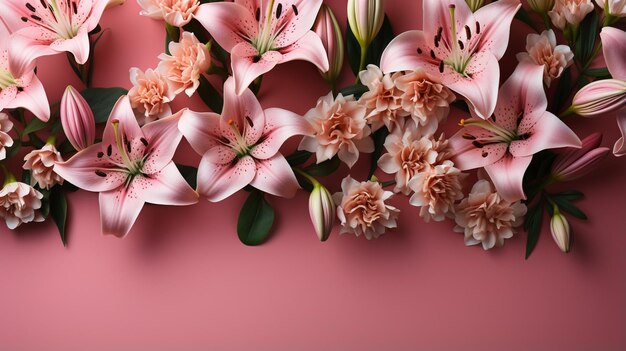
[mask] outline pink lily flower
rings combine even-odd
[[[385,73],[400,71],[412,71],[420,67],[441,81],[446,86],[466,99],[474,116],[486,119],[493,113],[496,104],[500,74],[498,62],[507,49],[512,19],[521,5],[519,0],[500,0],[483,7],[473,14],[464,0],[423,0],[424,30],[415,30],[406,32],[393,39],[383,54],[380,66]]]
[[[24,108],[30,111],[38,118],[43,121],[47,121],[50,116],[50,109],[44,87],[35,73],[35,53],[27,47],[25,41],[11,34],[0,19],[0,111],[9,108]],[[4,8],[4,4],[0,8]]]
[[[253,93],[247,88],[239,97],[236,93],[235,83],[232,77],[226,81],[224,88],[224,108],[221,116],[215,113],[199,113],[188,111],[183,114],[178,127],[196,152],[203,156],[198,172],[198,192],[212,202],[221,201],[248,185],[270,194],[283,197],[293,197],[299,188],[295,175],[284,157],[278,150],[286,140],[295,135],[309,135],[313,133],[312,128],[304,118],[289,111],[272,107],[264,111]]]
[[[233,2],[219,2],[203,4],[198,8],[195,17],[209,32],[214,39],[232,56],[232,69],[235,80],[237,94],[241,95],[255,79],[273,69],[276,65],[295,60],[304,60],[313,63],[321,71],[326,73],[329,69],[328,59],[320,37],[311,30],[323,0],[236,0]]]
[[[198,200],[198,195],[187,183],[173,163],[172,158],[182,137],[177,127],[182,112],[146,125],[140,128],[134,114],[128,97],[124,96],[117,103],[112,111],[105,129],[102,142],[90,146],[80,151],[69,160],[55,165],[54,171],[63,178],[80,188],[88,191],[99,192],[100,211],[102,224],[102,233],[123,237],[129,232],[145,203],[180,206],[195,204]]]
[[[612,27],[604,27],[600,34],[603,46],[603,53],[606,63],[608,69],[614,79],[626,82],[626,61],[624,58],[624,52],[626,52],[626,32]],[[613,151],[616,156],[621,156],[626,155],[626,110],[622,109],[618,114],[617,121],[622,137],[615,143]]]
[[[76,63],[83,64],[87,61],[90,50],[89,32],[96,28],[109,0],[4,0],[0,10],[0,16],[7,24],[11,30],[28,39],[31,45],[37,48],[39,56],[68,52],[73,53]]]
[[[486,120],[474,118],[460,122],[465,127],[449,140],[455,152],[453,160],[456,167],[462,170],[466,170],[484,167],[501,196],[507,201],[512,202],[525,198],[522,185],[523,176],[535,153],[545,149],[568,147],[581,147],[581,141],[571,129],[556,116],[546,111],[547,101],[543,86],[543,67],[527,63],[520,63],[514,72],[501,88],[493,117]]]

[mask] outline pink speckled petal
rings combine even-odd
[[[431,49],[424,36],[424,32],[416,30],[408,31],[397,36],[387,47],[383,53],[381,60],[381,70],[386,73],[401,71],[412,71],[418,67],[429,68],[429,72],[431,71],[439,73],[437,64],[433,63],[429,55]]]
[[[221,144],[219,140],[221,136],[220,123],[221,116],[215,113],[203,113],[186,110],[182,115],[179,122],[178,127],[181,132],[193,148],[198,154],[202,155],[214,146]]]
[[[480,50],[487,50],[493,53],[498,60],[504,55],[509,43],[510,30],[512,21],[514,17],[521,5],[520,0],[500,0],[489,4],[481,8],[474,14],[475,18],[481,25],[481,38],[477,48]]]
[[[236,3],[220,2],[210,3],[201,5],[196,12],[195,17],[209,32],[222,48],[231,53],[233,49],[237,44],[246,42],[257,35],[258,31],[258,23],[251,12],[243,6]]]
[[[526,156],[530,156],[542,150],[569,147],[579,148],[582,144],[577,135],[561,120],[550,112],[544,112],[531,131],[528,139],[513,141],[509,148],[511,154],[518,157]]]
[[[237,143],[237,137],[234,128],[235,126],[244,138],[247,145],[255,145],[262,136],[265,124],[265,116],[262,108],[256,96],[248,88],[239,94],[236,91],[236,85],[234,80],[231,76],[225,83],[224,88],[224,105],[220,121],[221,135],[231,141]],[[230,122],[234,123],[231,126]]]
[[[297,135],[313,135],[312,125],[301,116],[287,110],[276,108],[265,109],[265,117],[266,121],[263,133],[263,141],[252,149],[251,155],[258,159],[267,159],[273,156],[277,153],[284,142],[291,137]]]
[[[183,110],[173,115],[145,125],[142,129],[147,146],[144,153],[148,156],[144,165],[144,173],[151,174],[158,172],[171,162],[182,138],[182,134],[178,128],[180,118],[184,111]]]
[[[304,60],[313,63],[320,71],[325,72],[329,70],[329,63],[327,53],[319,36],[311,30],[303,36],[303,37],[293,44],[279,51],[283,54],[282,63],[297,60]]]
[[[176,206],[184,206],[197,203],[199,196],[188,184],[182,176],[174,163],[172,161],[158,172],[152,175],[148,178],[141,176],[136,177],[133,181],[133,185],[139,197],[143,199],[145,202],[159,205]]]
[[[607,67],[613,78],[621,80],[626,80],[626,60],[624,56],[626,52],[626,32],[617,28],[609,27],[604,27],[600,34],[603,46],[603,52]]]
[[[115,191],[103,192],[99,195],[101,222],[103,235],[112,235],[121,238],[127,235],[135,222],[145,203],[143,199],[139,197],[133,181],[128,187],[121,187]]]
[[[283,55],[276,51],[268,51],[258,58],[258,51],[248,43],[240,43],[232,49],[232,64],[233,75],[236,85],[236,90],[237,94],[242,94],[250,85],[253,81],[262,75],[272,70],[275,66],[283,61]]]
[[[221,165],[210,162],[210,156],[205,155],[200,164],[198,171],[198,193],[212,202],[218,202],[223,200],[248,185],[254,179],[256,172],[256,166],[254,160],[249,155],[240,159],[235,163]]]
[[[491,165],[486,166],[485,169],[489,175],[501,197],[507,201],[514,202],[519,200],[526,199],[522,185],[524,174],[532,159],[532,156],[524,157],[515,157],[508,155],[497,162]]]
[[[279,197],[292,198],[300,187],[299,186],[295,176],[291,167],[283,156],[278,154],[267,160],[258,161],[256,165],[257,169],[255,177],[251,183],[252,186],[262,191]]]

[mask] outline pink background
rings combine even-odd
[[[247,350],[626,350],[626,234],[624,229],[626,160],[611,158],[584,181],[564,187],[581,189],[588,196],[578,205],[590,214],[590,221],[571,220],[575,230],[575,247],[570,255],[562,255],[545,230],[532,258],[524,262],[525,233],[507,241],[504,248],[487,252],[478,247],[465,248],[461,234],[453,233],[451,222],[424,224],[404,197],[394,201],[402,210],[400,229],[374,241],[334,234],[327,243],[319,243],[308,222],[307,195],[301,192],[294,200],[271,199],[279,213],[274,236],[262,247],[249,248],[239,243],[235,230],[238,211],[245,197],[241,193],[218,205],[205,202],[186,208],[146,207],[129,236],[123,240],[100,236],[97,195],[80,191],[70,195],[69,247],[63,248],[52,223],[31,226],[14,233],[3,229],[0,238],[0,350],[190,350],[194,349]],[[105,14],[102,25],[109,30],[98,48],[95,86],[129,86],[128,69],[134,65],[143,69],[157,66],[157,55],[163,50],[164,34],[162,23],[138,16],[139,8],[133,0]],[[261,100],[265,107],[278,106],[304,114],[327,89],[311,64],[294,63],[281,66],[266,77]],[[52,102],[58,99],[66,83],[77,84],[62,56],[42,60],[39,70]],[[421,27],[421,1],[390,0],[388,12],[397,32]],[[594,131],[605,131],[605,145],[611,145],[618,137],[613,118],[575,121],[582,136]],[[517,26],[507,60],[523,48],[526,28]],[[345,0],[328,1],[340,18],[345,18]],[[197,101],[179,100],[175,107],[202,107]],[[365,161],[351,173],[359,179],[365,177]],[[190,164],[199,160],[193,155],[178,158]],[[338,189],[339,176],[331,183],[333,191]],[[192,153],[184,144],[179,155]]]

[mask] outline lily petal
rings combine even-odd
[[[201,23],[222,48],[231,53],[237,44],[246,42],[257,35],[258,31],[258,23],[249,10],[237,3],[220,2],[209,3],[199,6],[194,17]]]
[[[102,144],[94,144],[80,151],[67,161],[55,164],[54,171],[64,179],[76,186],[82,189],[93,192],[106,192],[120,187],[125,183],[127,178],[125,173],[114,170],[114,166],[109,162],[108,158],[102,156]]]
[[[73,54],[75,61],[79,64],[85,64],[89,58],[90,48],[90,43],[87,29],[82,29],[74,38],[70,39],[63,39],[54,41],[50,44],[50,48],[58,52],[69,52]]]
[[[159,205],[180,206],[192,205],[198,202],[199,196],[188,184],[180,173],[175,164],[172,161],[158,172],[152,175],[148,178],[139,176],[133,180],[135,188],[139,197],[143,199],[145,202]]]
[[[626,155],[626,112],[622,111],[617,118],[617,123],[621,133],[622,137],[615,143],[613,151],[614,155],[620,157]]]
[[[260,57],[256,49],[246,42],[238,44],[232,49],[232,68],[235,81],[237,94],[242,94],[255,79],[273,69],[275,66],[283,61],[283,55],[276,51],[268,51]]]
[[[183,113],[178,124],[178,128],[190,144],[196,153],[203,156],[208,150],[217,145],[220,145],[220,121],[221,115],[211,112],[203,113],[186,110]]]
[[[498,61],[496,57],[489,52],[481,52],[474,55],[467,68],[467,72],[471,73],[471,77],[465,78],[450,68],[446,66],[442,79],[443,84],[464,97],[468,103],[472,114],[480,118],[485,119],[489,118],[492,114],[495,108],[497,102],[500,73]]]
[[[533,128],[530,132],[530,136],[524,140],[518,140],[514,141],[510,144],[509,151],[512,155],[517,157],[530,156],[542,150],[566,147],[572,147],[577,148],[581,147],[582,143],[578,136],[562,121],[550,112],[544,112]]]
[[[511,24],[514,17],[517,12],[522,5],[519,0],[499,0],[480,8],[474,15],[475,19],[481,26],[481,38],[478,46],[480,50],[490,50],[499,61],[506,51],[508,46],[509,41]]]
[[[440,27],[443,28],[442,37],[445,42],[451,43],[465,36],[464,27],[467,24],[474,25],[474,15],[465,0],[449,0],[445,1],[439,0],[424,0],[423,4],[424,32],[427,38],[431,39],[435,37]],[[452,26],[451,19],[451,7],[454,6],[457,33],[449,33]],[[451,39],[451,34],[456,36]]]
[[[170,163],[182,138],[182,133],[179,131],[178,126],[181,116],[185,110],[181,110],[176,114],[145,125],[142,129],[144,137],[147,142],[146,153],[148,156],[144,165],[144,171],[148,174],[157,173]]]
[[[251,155],[257,159],[267,159],[277,154],[280,148],[286,140],[295,135],[312,135],[314,132],[311,124],[301,116],[287,110],[276,108],[265,109],[265,128],[263,132],[264,137],[262,142],[254,147],[251,151]]]
[[[118,128],[120,135],[126,136],[126,140],[138,140],[144,137],[143,133],[133,112],[129,98],[126,95],[119,98],[111,112],[104,131],[102,142],[105,145],[116,145],[116,139],[112,121],[116,120],[120,122]]]
[[[135,187],[132,183],[128,188],[122,187],[118,188],[118,190],[100,193],[99,197],[102,232],[103,235],[113,235],[120,238],[126,236],[135,222],[145,203],[141,197],[137,196]]]
[[[454,150],[454,155],[452,159],[456,167],[462,170],[467,170],[485,167],[502,159],[507,154],[507,145],[504,143],[491,144],[485,145],[481,148],[474,146],[471,140],[467,140],[462,137],[467,132],[467,128],[459,131],[449,141],[451,149]]]
[[[430,50],[429,44],[425,41],[425,35],[423,31],[415,30],[402,33],[392,40],[383,53],[381,60],[381,69],[384,73],[388,73],[400,71],[413,71],[418,67],[422,67],[430,72],[433,71],[439,75],[438,66],[431,62],[429,54]]]
[[[522,199],[526,199],[523,189],[523,176],[532,159],[532,156],[522,157],[515,157],[508,155],[497,162],[493,164],[486,166],[485,169],[492,180],[498,192],[503,199],[510,202],[514,202]]]
[[[282,5],[282,17],[273,23],[273,32],[279,32],[275,40],[275,46],[278,48],[286,47],[300,41],[312,27],[323,1],[321,0],[283,0],[279,3]]]
[[[603,46],[603,52],[607,67],[613,78],[621,80],[626,80],[626,61],[624,58],[624,54],[626,51],[626,32],[612,27],[604,27],[601,32],[600,35]]]
[[[255,145],[262,136],[265,123],[265,116],[260,103],[257,98],[249,89],[244,89],[240,94],[236,90],[236,84],[234,78],[229,78],[224,85],[224,104],[221,121],[221,135],[236,143],[238,137],[233,128],[236,127],[245,139],[247,145]]]
[[[329,70],[329,63],[327,53],[320,38],[314,31],[308,31],[303,37],[293,44],[279,51],[283,54],[282,63],[297,60],[301,60],[308,61],[316,65],[320,71],[325,72]]]
[[[277,154],[273,157],[266,160],[257,161],[256,166],[256,175],[250,184],[254,187],[262,191],[279,197],[292,198],[300,187],[291,167],[286,160],[281,154]]]
[[[247,156],[240,159],[234,164],[220,165],[210,162],[209,156],[205,155],[200,163],[198,174],[198,193],[204,196],[211,202],[218,202],[223,200],[248,185],[254,179],[256,172],[256,166],[254,161],[251,157]]]
[[[50,114],[50,108],[46,94],[43,85],[39,79],[34,73],[32,76],[28,85],[24,87],[22,87],[23,91],[17,93],[14,99],[5,106],[8,108],[17,108],[22,107],[30,111],[39,119],[45,122],[49,120]]]

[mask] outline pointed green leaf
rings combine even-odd
[[[269,238],[275,217],[274,210],[265,199],[263,192],[253,189],[244,204],[240,212],[237,226],[237,230],[240,241],[247,246],[255,246],[263,244]]]
[[[214,112],[218,114],[222,112],[223,104],[223,99],[221,95],[213,86],[204,75],[200,75],[200,84],[197,91],[200,97],[203,101],[207,107],[208,107]]]
[[[112,88],[88,88],[81,92],[81,94],[86,100],[93,112],[96,123],[106,123],[113,108],[121,96],[125,95],[129,92],[127,90],[119,87],[114,87]]]
[[[340,91],[343,97],[347,96],[352,95],[356,98],[354,99],[359,99],[363,94],[369,91],[368,87],[359,83],[348,87]]]
[[[379,33],[367,50],[367,55],[365,63],[365,67],[369,64],[379,65],[382,54],[385,49],[394,37],[393,31],[388,17],[386,16],[382,27]],[[359,44],[348,24],[346,28],[346,41],[347,55],[350,66],[354,74],[358,76],[361,57],[361,49]]]
[[[527,241],[526,248],[525,259],[528,259],[534,250],[539,239],[540,234],[543,220],[543,213],[544,209],[543,198],[542,201],[536,206],[529,209],[526,215],[524,224],[524,228],[527,232]]]
[[[198,169],[194,167],[190,166],[176,164],[176,166],[183,177],[187,182],[193,189],[196,189],[197,183],[197,177]]]
[[[67,210],[67,201],[65,193],[62,191],[61,187],[56,187],[51,190],[50,196],[50,214],[52,218],[56,224],[59,231],[60,236],[64,246],[67,246],[66,230]]]
[[[319,176],[328,176],[335,172],[341,166],[341,161],[337,155],[331,159],[318,164],[314,164],[306,168],[305,167],[305,172],[314,177]]]
[[[552,200],[558,205],[559,209],[570,214],[571,215],[579,219],[583,220],[587,220],[588,218],[586,214],[576,206],[570,202],[570,201],[565,198],[561,197],[553,197]]]
[[[306,151],[302,150],[298,150],[292,154],[285,157],[287,161],[292,167],[299,166],[305,163],[311,158],[312,154],[311,152]]]

